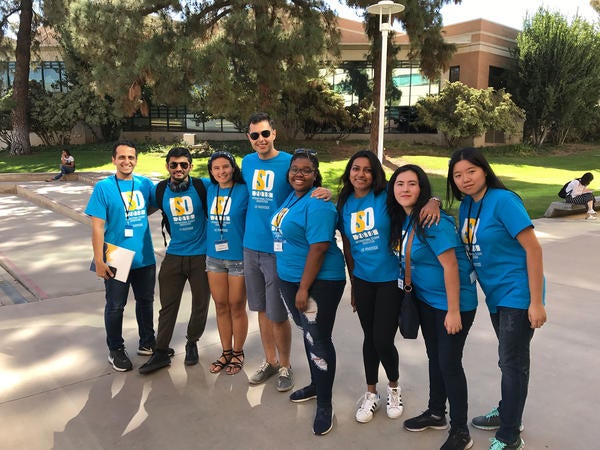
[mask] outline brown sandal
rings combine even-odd
[[[240,372],[243,367],[245,358],[244,351],[240,350],[241,351],[233,351],[232,356],[225,372],[229,375],[234,375]]]
[[[233,356],[232,348],[228,350],[223,350],[222,354],[218,359],[211,363],[211,367],[209,369],[210,373],[216,374],[220,372],[228,366]]]

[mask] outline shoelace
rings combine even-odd
[[[394,389],[390,389],[390,395],[388,399],[388,403],[392,406],[396,407],[397,406],[401,406],[402,404],[400,390],[397,388]]]
[[[279,375],[284,377],[288,377],[289,375],[289,369],[287,367],[283,367],[280,369],[280,373]]]
[[[491,445],[490,446],[489,450],[502,450],[506,448],[507,446],[508,445],[494,438],[490,438]]]
[[[492,418],[493,417],[497,417],[499,416],[499,412],[497,408],[493,408],[489,413],[487,413],[485,417],[488,419]]]

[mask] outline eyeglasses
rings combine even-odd
[[[299,148],[294,150],[294,154],[303,154],[312,156],[316,156],[317,154],[317,152],[315,150],[302,148]]]
[[[177,169],[178,165],[179,166],[184,170],[187,170],[189,166],[189,163],[187,162],[170,162],[169,164],[169,168],[172,169]]]
[[[257,140],[261,135],[263,138],[267,138],[270,137],[271,133],[271,131],[269,130],[264,130],[259,133],[260,132],[255,132],[249,133],[249,136],[251,140]]]
[[[291,175],[295,175],[299,173],[300,173],[305,176],[308,176],[314,173],[316,171],[313,169],[311,169],[307,167],[303,168],[292,167],[288,170]]]

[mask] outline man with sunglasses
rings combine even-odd
[[[290,154],[276,150],[274,146],[276,135],[274,123],[266,112],[256,112],[249,117],[247,136],[255,152],[244,157],[242,164],[242,173],[249,190],[249,200],[246,218],[246,232],[244,236],[244,271],[249,309],[258,312],[258,319],[265,360],[254,375],[249,378],[249,384],[261,384],[278,372],[277,390],[283,392],[291,390],[294,384],[290,361],[291,341],[291,328],[286,308],[280,296],[273,242],[270,223],[272,215],[292,190],[287,180],[287,172],[291,159]]]
[[[105,300],[104,319],[109,352],[108,361],[116,371],[122,372],[131,370],[133,366],[126,351],[122,334],[123,312],[126,304],[130,286],[133,290],[136,304],[136,314],[139,336],[138,355],[151,355],[155,344],[153,321],[153,309],[155,278],[155,256],[148,221],[147,208],[153,185],[151,179],[133,174],[137,161],[137,151],[134,144],[128,141],[120,141],[113,144],[112,161],[116,169],[115,175],[107,177],[96,184],[85,211],[91,217],[92,227],[92,242],[94,257],[95,273],[104,280],[105,290]],[[126,248],[135,252],[128,277],[125,283],[115,279],[115,268],[107,266],[106,259],[107,243]]]
[[[155,351],[151,357],[138,371],[144,375],[170,365],[171,351],[169,345],[174,329],[185,283],[188,281],[191,289],[191,314],[188,322],[185,365],[195,365],[199,361],[197,342],[204,332],[209,304],[210,295],[206,270],[206,191],[198,189],[194,184],[201,180],[192,180],[189,174],[193,166],[192,157],[188,149],[183,147],[173,147],[166,156],[166,168],[169,174],[169,179],[163,181],[154,187],[151,197],[151,206],[162,210],[168,222],[168,230],[171,236],[158,276],[161,308],[159,312],[158,326]],[[167,186],[159,186],[163,182]]]

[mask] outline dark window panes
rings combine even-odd
[[[449,82],[455,82],[460,81],[460,66],[451,66],[449,70]]]

